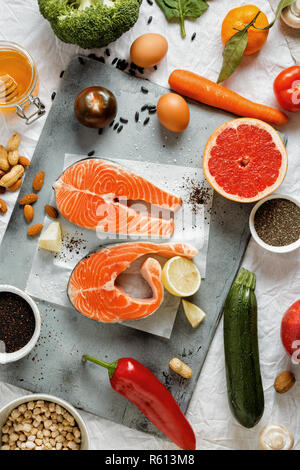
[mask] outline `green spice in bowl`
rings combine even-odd
[[[298,201],[292,197],[286,195],[274,194],[257,203],[252,210],[249,222],[251,234],[257,243],[264,248],[275,253],[286,253],[294,250],[300,247],[300,205]]]

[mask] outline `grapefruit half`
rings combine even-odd
[[[287,170],[288,160],[286,149],[278,133],[274,128],[262,121],[250,118],[240,118],[228,122],[220,126],[211,136],[206,145],[203,158],[203,170],[206,178],[212,187],[223,196],[229,199],[240,202],[255,202],[267,196],[277,189],[283,181]]]

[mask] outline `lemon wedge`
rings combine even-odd
[[[190,302],[183,299],[182,300],[183,308],[186,316],[192,327],[194,328],[198,327],[201,322],[203,321],[206,316],[205,312],[202,310],[196,305]]]
[[[62,245],[62,236],[61,227],[59,222],[52,222],[47,228],[40,236],[38,246],[43,249],[53,252],[59,253],[61,251]]]
[[[175,256],[167,261],[164,266],[162,272],[162,280],[163,284],[167,291],[168,291],[175,296],[181,297],[185,297],[190,296],[197,292],[200,286],[201,282],[201,276],[199,271],[196,265],[190,260],[179,256]]]

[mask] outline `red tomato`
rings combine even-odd
[[[298,300],[290,307],[284,315],[282,320],[281,327],[281,337],[283,345],[288,354],[294,358],[296,362],[300,364],[300,300]]]
[[[281,72],[277,77],[274,82],[274,92],[276,96],[278,102],[280,106],[284,109],[288,111],[295,112],[300,112],[300,66],[292,66]]]

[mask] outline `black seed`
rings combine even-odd
[[[148,113],[151,114],[155,114],[156,112],[156,107],[151,107],[153,108],[148,108]]]
[[[112,127],[114,123],[114,119],[109,125],[109,127]]]
[[[116,123],[113,128],[113,130],[116,130],[118,128],[119,124],[120,123]]]
[[[147,110],[149,105],[147,103],[145,106],[144,104],[141,108],[141,110],[142,112],[146,110],[146,108]]]
[[[147,125],[150,119],[148,116],[144,121],[143,124],[144,126]]]
[[[61,71],[60,76],[60,78],[62,78],[64,74],[65,71],[63,71],[65,70]]]
[[[191,41],[195,41],[194,40],[196,37],[196,32],[194,32],[191,37]]]
[[[51,96],[51,100],[53,101],[54,100],[56,96],[56,92],[54,91]]]
[[[95,153],[94,149],[93,151],[90,151],[87,155],[88,157],[89,155],[89,157],[94,155]]]
[[[154,67],[154,70],[157,70],[158,67],[156,66],[158,65],[154,65],[153,69]]]
[[[120,133],[122,131],[123,127],[123,125],[122,125],[118,128],[117,133]]]
[[[151,7],[153,5],[153,1],[151,0],[147,0],[147,2]]]
[[[151,15],[148,19],[147,24],[149,25],[152,21],[153,17]]]
[[[137,68],[139,72],[139,73],[143,74],[144,72],[144,68],[141,67],[137,67]]]
[[[112,62],[112,66],[113,65],[119,60],[117,59],[119,58],[115,57]]]
[[[103,132],[103,129],[101,128],[98,129],[98,133],[100,136]]]
[[[106,54],[109,58],[110,54],[110,50],[107,48],[105,51]]]
[[[128,123],[128,119],[122,118],[121,116],[120,121],[121,123],[126,124]]]
[[[78,60],[81,65],[85,65],[85,62],[83,58],[82,57],[78,57]]]
[[[128,64],[128,62],[124,59],[119,59],[117,63],[117,66],[116,66],[119,70],[123,71],[127,68]]]
[[[148,94],[149,90],[142,86],[141,88],[141,92],[145,94]]]
[[[100,57],[99,60],[99,62],[101,62],[105,64],[105,60],[104,57]]]
[[[133,69],[129,69],[129,73],[131,76],[135,76],[136,75],[134,70]]]
[[[136,112],[135,115],[135,122],[138,122],[139,120],[139,112]]]
[[[138,67],[137,66],[135,63],[131,62],[130,64],[130,68],[134,70],[137,70]]]

